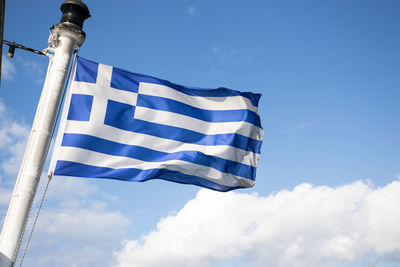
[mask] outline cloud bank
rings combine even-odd
[[[370,266],[382,261],[393,261],[400,264],[400,181],[395,181],[382,188],[376,188],[363,182],[358,182],[334,188],[326,186],[314,187],[310,184],[301,184],[291,191],[283,190],[265,197],[254,194],[250,194],[230,192],[225,194],[203,189],[175,215],[166,217],[159,222],[156,230],[145,235],[140,240],[126,241],[123,249],[114,254],[118,266],[213,266],[237,261],[244,262],[246,266],[340,266],[358,263]]]
[[[120,246],[130,222],[122,213],[108,209],[109,196],[101,196],[97,188],[80,179],[58,178],[51,183],[46,202],[38,222],[29,252],[24,262],[26,266],[110,266],[113,252],[115,266],[213,266],[217,265],[236,266],[337,266],[360,264],[370,266],[389,261],[400,265],[400,181],[395,181],[384,187],[376,188],[369,183],[358,182],[334,188],[326,186],[315,187],[309,184],[301,184],[293,190],[284,190],[265,196],[235,192],[221,193],[203,189],[177,213],[161,219],[155,230],[145,235],[139,240],[127,240]],[[15,177],[29,131],[28,126],[14,118],[0,98],[0,223],[6,211]]]

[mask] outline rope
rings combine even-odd
[[[53,176],[53,172],[51,170],[48,175],[48,179],[42,198],[37,212],[33,223],[32,228],[23,253],[20,262],[19,266],[21,267],[25,257],[35,228],[38,218],[40,212],[49,186],[50,182],[51,181]],[[62,93],[61,100],[61,102],[58,109],[56,117],[56,122],[58,121],[61,109],[68,84],[68,82],[67,82]],[[73,62],[70,67],[67,79],[67,81],[69,81],[72,70],[72,66],[73,66],[77,56],[79,50],[77,49],[75,50],[74,51],[74,55]],[[51,136],[53,136],[56,127],[56,123],[55,122],[51,133]],[[50,147],[50,141],[46,149],[46,155],[47,155]],[[22,234],[19,241],[19,245],[21,243],[22,239]],[[25,226],[26,228],[27,221],[25,222]],[[29,214],[32,207],[32,204],[29,212]]]
[[[42,197],[39,207],[39,208],[36,214],[32,228],[30,232],[29,239],[28,237],[27,243],[25,247],[24,252],[21,258],[19,266],[21,267],[24,259],[26,255],[33,233],[34,230],[38,219],[39,214],[43,205],[44,200],[49,186],[51,180],[53,176],[51,172],[48,176],[48,179],[45,190]]]

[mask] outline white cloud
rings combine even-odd
[[[11,197],[12,192],[11,189],[7,189],[0,187],[0,207],[7,207],[9,204]],[[0,221],[1,223],[1,219]]]
[[[103,242],[108,241],[115,238],[115,236],[121,236],[123,230],[130,222],[121,214],[117,212],[108,211],[105,209],[106,205],[100,205],[102,206],[97,206],[93,209],[83,208],[76,209],[76,208],[51,211],[45,211],[39,216],[41,216],[37,231],[49,236],[57,236],[57,238],[50,238],[46,241],[53,241],[62,240],[65,242],[82,242],[82,239],[94,241],[103,240]]]
[[[79,178],[69,177],[65,177],[55,176],[51,182],[50,188],[47,197],[57,200],[66,201],[70,201],[76,198],[88,198],[96,193],[98,190],[96,187],[88,185],[88,183],[84,180]]]
[[[265,197],[252,194],[230,192],[225,194],[203,189],[175,215],[168,216],[159,222],[156,230],[145,235],[140,240],[126,241],[123,249],[114,254],[119,266],[212,266],[236,260],[254,266],[335,266],[363,261],[367,264],[389,260],[400,262],[400,208],[400,182],[396,181],[382,188],[375,188],[369,184],[358,182],[335,188],[324,186],[314,187],[309,184],[301,184],[292,191],[284,190]]]
[[[42,62],[35,61],[17,58],[14,62],[3,55],[2,60],[1,73],[2,79],[11,81],[14,80],[18,68],[18,73],[30,77],[36,77],[33,82],[38,85],[42,85],[44,83],[46,67],[44,66]]]
[[[191,15],[197,14],[196,13],[196,8],[193,6],[187,6],[187,13]]]
[[[22,122],[18,121],[8,109],[0,97],[0,226],[2,225],[11,197],[13,187],[25,147],[29,132],[28,127]]]
[[[117,211],[110,210],[107,204],[108,198],[98,193],[98,188],[91,185],[85,181],[72,178],[54,177],[50,184],[47,197],[39,217],[27,257],[24,261],[24,266],[41,266],[45,267],[62,266],[111,266],[113,251],[121,249],[121,241],[125,235],[125,231],[131,222],[124,215]],[[30,221],[26,231],[24,244],[31,228],[36,211],[32,211]],[[36,204],[41,196],[39,191]]]
[[[22,122],[17,121],[7,109],[1,98],[0,100],[0,181],[6,177],[10,176],[14,176],[18,173],[19,167],[25,148],[26,144],[29,134],[29,129],[27,125]]]
[[[296,124],[292,126],[292,127],[288,129],[283,131],[282,133],[285,134],[291,134],[296,133],[303,130],[309,126],[309,124],[307,123],[303,123],[299,124]]]
[[[35,232],[31,243],[29,252],[24,263],[25,266],[109,266],[112,264],[112,251],[120,248],[120,241],[125,234],[125,229],[129,224],[129,220],[119,212],[106,210],[106,204],[100,205],[96,202],[89,208],[81,207],[65,208],[50,210],[48,209],[41,212]]]
[[[45,69],[42,65],[35,61],[27,60],[19,60],[23,68],[25,74],[29,76],[42,76],[44,73]],[[43,79],[42,77],[41,79]]]
[[[3,56],[2,57],[1,75],[2,77],[0,78],[7,80],[13,80],[16,72],[16,69],[14,65],[7,57]]]
[[[220,48],[218,46],[214,45],[211,49],[214,56],[217,56],[220,50]]]
[[[210,70],[211,74],[216,74],[223,73],[227,66],[231,66],[229,68],[237,66],[243,66],[243,64],[247,64],[252,60],[248,57],[238,51],[237,49],[233,48],[221,47],[217,45],[213,45],[210,50],[211,52],[210,62],[211,62]]]

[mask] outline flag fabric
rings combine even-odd
[[[51,168],[55,175],[114,179],[130,181],[146,181],[150,179],[161,179],[180,183],[197,185],[219,191],[228,191],[233,189],[252,187],[255,182],[256,169],[263,137],[263,132],[257,110],[260,94],[236,91],[224,88],[212,89],[204,89],[182,86],[160,79],[130,72],[114,67],[101,64],[78,57],[75,63],[73,72],[66,96],[55,149],[53,153]]]

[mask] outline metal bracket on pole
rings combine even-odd
[[[75,48],[79,47],[84,43],[85,35],[82,29],[84,20],[91,16],[86,5],[79,0],[67,0],[61,5],[62,17],[60,23],[56,25],[51,33],[49,47],[46,51],[54,51],[49,64],[49,68],[43,88],[28,142],[18,176],[14,190],[4,223],[0,238],[0,267],[11,267],[16,260],[36,191],[47,155],[48,150],[52,136],[52,130],[56,122],[55,120],[71,59],[72,54]]]
[[[32,52],[39,55],[46,56],[47,54],[42,51],[37,50],[32,48],[26,47],[20,44],[14,43],[16,42],[11,42],[3,39],[3,43],[9,46],[9,49],[7,55],[10,58],[14,58],[15,48],[17,48],[31,52]]]

